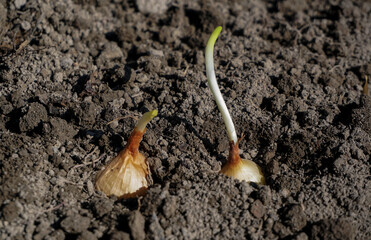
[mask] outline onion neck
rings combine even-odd
[[[129,138],[126,146],[123,152],[123,153],[127,151],[132,155],[134,159],[139,152],[139,145],[145,132],[146,132],[146,127],[149,122],[158,114],[158,112],[155,108],[155,110],[151,111],[145,113],[138,122],[136,126],[131,134]]]
[[[238,141],[235,143],[234,141],[230,141],[229,144],[229,155],[227,164],[237,165],[238,164],[241,162],[242,162],[242,160],[239,154],[239,146],[238,148],[239,141]]]
[[[134,159],[135,157],[139,152],[139,145],[146,130],[145,128],[143,131],[139,131],[135,128],[131,134],[128,140],[127,145],[124,151],[129,151],[131,155],[132,155]]]

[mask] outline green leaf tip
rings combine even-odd
[[[152,118],[157,116],[158,112],[158,110],[156,109],[151,111],[150,111]]]
[[[157,116],[158,112],[158,110],[156,109],[151,111],[144,113],[146,114],[143,114],[142,118],[148,119],[148,121],[152,120],[153,118]]]
[[[223,27],[219,26],[215,28],[209,39],[207,44],[207,48],[211,48],[212,51],[212,47],[213,48],[216,41],[219,35],[222,30],[222,28]]]
[[[146,127],[146,126],[153,118],[157,116],[158,112],[158,110],[156,109],[145,113],[140,120],[139,119],[137,126],[136,124],[136,129],[139,131],[144,131]]]

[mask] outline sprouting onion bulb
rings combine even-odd
[[[222,168],[220,172],[228,176],[233,177],[239,180],[244,180],[248,182],[255,182],[261,184],[265,184],[265,179],[261,169],[257,164],[250,160],[241,159],[239,155],[239,142],[232,119],[222,96],[218,85],[216,79],[214,68],[213,55],[213,51],[215,43],[223,27],[219,26],[214,30],[209,39],[206,48],[205,53],[206,71],[208,82],[209,87],[216,101],[218,108],[221,113],[224,123],[226,127],[230,146],[228,159],[225,165]]]
[[[146,126],[150,120],[157,116],[157,109],[144,114],[137,124],[130,136],[126,146],[97,176],[95,183],[96,188],[109,196],[113,195],[119,198],[131,198],[144,195],[149,185],[147,178],[149,174],[149,169],[145,157],[139,151],[139,145],[146,130]]]

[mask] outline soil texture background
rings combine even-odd
[[[194,1],[178,0],[141,0],[131,1],[109,0],[18,0],[12,1],[0,0],[0,239],[294,239],[371,239],[371,192],[370,169],[371,135],[371,99],[369,94],[363,94],[364,79],[371,76],[371,2],[342,0],[283,0],[279,1],[237,0]],[[120,200],[95,191],[94,177],[125,145],[138,117],[151,109],[158,109],[159,114],[149,125],[140,147],[151,168],[153,183],[145,196],[137,199]],[[224,27],[214,50],[216,75],[239,136],[245,135],[240,145],[242,157],[257,162],[265,171],[267,182],[265,186],[234,180],[218,173],[228,154],[228,138],[219,112],[206,82],[204,49],[211,32],[219,25]]]

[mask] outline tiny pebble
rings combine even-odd
[[[25,5],[26,4],[26,0],[15,0],[14,3],[15,7],[18,9],[19,9]]]
[[[25,31],[27,31],[31,29],[31,24],[27,21],[23,21],[21,24],[22,29]]]
[[[63,81],[63,73],[62,72],[58,72],[54,74],[53,79],[54,82],[59,82],[59,83]]]
[[[67,57],[66,57],[62,59],[60,63],[62,68],[65,69],[69,68],[73,63],[73,60],[71,58]]]

